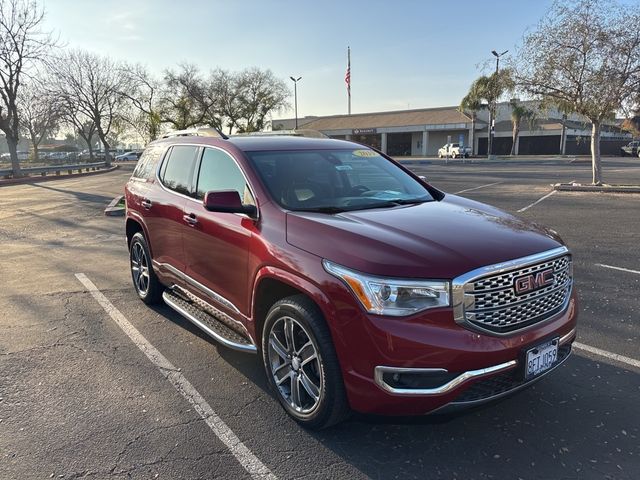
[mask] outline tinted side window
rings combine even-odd
[[[145,149],[142,155],[139,159],[135,169],[133,173],[133,177],[145,179],[149,179],[152,178],[158,161],[161,156],[164,147],[156,146]]]
[[[193,146],[179,145],[173,146],[166,161],[166,168],[163,164],[162,182],[166,187],[186,195],[190,194],[189,190],[194,166],[196,158],[197,147]]]
[[[234,159],[224,152],[220,150],[210,148],[206,148],[203,155],[197,182],[197,199],[203,199],[206,192],[218,190],[236,190],[239,194],[245,204],[254,204],[252,196],[241,171]]]

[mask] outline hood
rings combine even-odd
[[[554,232],[484,204],[453,195],[447,195],[443,200],[398,207],[347,212],[332,215],[308,212],[287,212],[287,242],[294,246],[349,268],[375,275],[412,278],[450,279],[477,268],[538,253],[561,246],[562,242]]]

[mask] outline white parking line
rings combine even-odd
[[[487,185],[482,185],[477,187],[466,189],[456,192],[454,192],[454,194],[458,194],[476,190],[487,187],[503,183],[504,182],[494,182],[496,183],[485,184]]]
[[[549,193],[545,195],[533,203],[519,210],[517,210],[518,213],[523,212],[534,206],[557,192],[558,191],[554,190]]]
[[[132,341],[149,359],[160,371],[163,375],[187,401],[193,405],[194,409],[204,420],[218,438],[223,442],[246,471],[255,479],[273,479],[277,478],[240,440],[234,433],[214,411],[203,397],[172,363],[157,350],[126,318],[104,295],[87,276],[82,273],[76,273],[76,277],[85,287],[109,315]]]
[[[594,347],[577,342],[574,342],[573,345],[575,348],[589,352],[596,355],[600,356],[622,363],[633,366],[640,369],[640,360],[638,360],[628,357],[610,352]]]
[[[597,263],[594,265],[599,266],[605,268],[622,271],[630,273],[639,274],[640,276],[640,271],[636,270],[628,269],[626,268],[613,266],[604,264]]]

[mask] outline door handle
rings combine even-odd
[[[190,213],[192,214],[184,215],[183,216],[183,220],[188,224],[191,226],[193,226],[197,225],[198,221],[196,216],[194,215],[196,214]]]
[[[146,209],[150,209],[152,207],[152,203],[151,201],[147,199],[143,199],[141,203],[142,207]]]

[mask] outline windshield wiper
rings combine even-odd
[[[307,212],[312,212],[332,214],[335,213],[341,213],[347,211],[347,209],[342,207],[330,206],[323,206],[319,207],[312,207],[300,209],[296,209],[292,211]]]
[[[381,202],[370,204],[360,205],[349,210],[359,210],[368,209],[385,208],[406,205],[421,204],[432,200],[428,199],[395,199],[391,200],[386,200]]]
[[[427,202],[432,200],[425,198],[410,198],[408,199],[397,199],[389,200],[387,201],[398,205],[403,205],[418,204]]]

